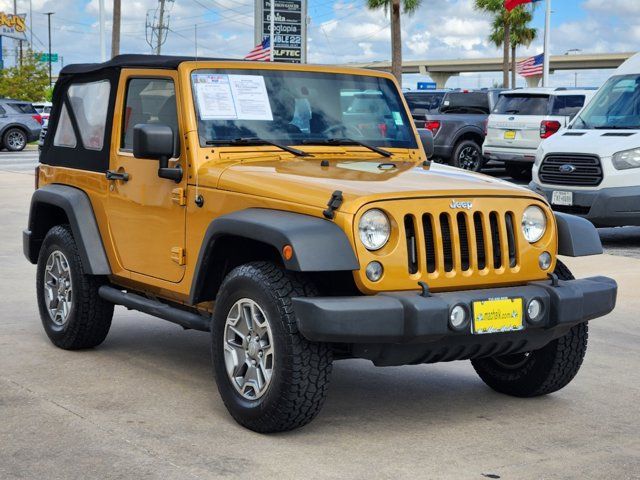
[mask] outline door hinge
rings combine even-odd
[[[186,194],[183,188],[176,188],[172,190],[171,195],[171,201],[180,206],[185,206],[186,204]]]
[[[171,250],[171,260],[181,266],[185,264],[186,255],[185,253],[185,249],[181,247],[172,247]]]

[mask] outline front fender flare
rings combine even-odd
[[[212,221],[205,232],[194,273],[194,278],[190,293],[190,303],[195,304],[202,300],[205,286],[207,267],[212,261],[216,242],[226,236],[235,236],[258,241],[273,246],[279,253],[286,269],[301,272],[353,271],[360,268],[358,260],[346,235],[341,228],[331,221],[313,216],[277,210],[257,208],[250,208],[224,215]],[[293,256],[289,259],[282,257],[282,250],[285,245],[293,246]]]
[[[581,217],[559,212],[555,212],[558,235],[558,254],[573,257],[586,256],[602,254],[603,250],[602,244],[597,230],[591,222]]]

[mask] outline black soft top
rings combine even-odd
[[[131,54],[119,55],[104,63],[93,63],[71,64],[66,66],[60,71],[60,75],[86,74],[108,69],[133,68],[148,68],[171,69],[177,69],[180,64],[187,61],[242,61],[244,60],[233,59],[201,57],[156,55]]]

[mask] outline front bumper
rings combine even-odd
[[[413,292],[387,293],[371,296],[295,298],[293,302],[300,333],[310,341],[353,344],[352,352],[354,356],[372,359],[376,364],[389,365],[443,361],[528,351],[541,348],[552,340],[563,335],[573,326],[606,315],[614,309],[617,295],[617,283],[608,277],[593,277],[579,280],[561,281],[555,286],[549,281],[532,282],[524,286],[440,293],[425,297]],[[525,329],[515,332],[474,335],[469,322],[464,331],[455,331],[449,324],[449,313],[454,306],[462,304],[471,312],[472,302],[503,297],[520,297],[524,299]],[[527,318],[526,305],[535,297],[544,304],[543,314],[534,323]]]
[[[577,215],[587,219],[598,227],[635,226],[640,226],[640,186],[605,188],[590,191],[580,190],[573,190],[569,187],[558,186],[542,186],[532,181],[528,188],[546,197],[554,210]],[[573,191],[573,206],[569,207],[555,205],[551,204],[553,191]]]

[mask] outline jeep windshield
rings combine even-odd
[[[400,95],[393,82],[385,78],[361,75],[260,69],[207,70],[201,69],[193,72],[191,77],[197,115],[200,145],[238,145],[244,143],[238,139],[255,139],[253,144],[304,145],[358,145],[377,148],[418,148],[413,130]]]
[[[640,75],[633,74],[613,77],[605,83],[593,99],[576,118],[571,127],[575,129],[623,129],[633,130],[640,129]]]

